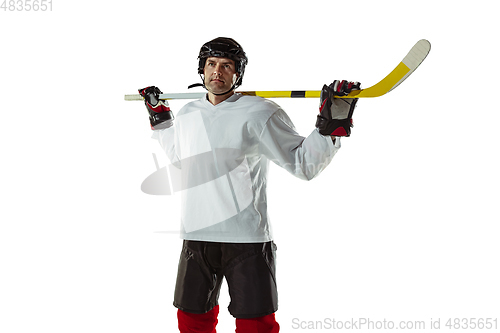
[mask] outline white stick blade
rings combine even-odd
[[[410,69],[408,73],[391,88],[388,92],[392,91],[394,89],[405,80],[408,76],[412,74],[424,60],[427,56],[431,49],[431,45],[428,40],[422,39],[416,43],[402,61],[406,66]]]

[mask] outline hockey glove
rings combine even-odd
[[[319,114],[317,118],[316,126],[322,135],[339,136],[344,136],[349,137],[351,132],[351,127],[353,126],[352,117],[358,99],[335,98],[332,96],[346,96],[353,90],[359,90],[361,85],[359,82],[353,82],[336,80],[328,86],[324,84],[320,97],[320,105]]]
[[[153,86],[150,86],[142,89],[139,89],[139,93],[144,99],[147,110],[148,110],[151,129],[156,130],[164,129],[172,126],[174,117],[172,112],[169,107],[167,100],[160,100],[158,95],[162,94],[161,90],[157,87]]]

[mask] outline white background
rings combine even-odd
[[[52,12],[0,11],[1,50],[0,93],[1,194],[0,265],[0,332],[175,332],[177,310],[171,305],[181,242],[176,234],[180,212],[177,196],[150,196],[141,192],[140,183],[156,169],[152,154],[157,153],[161,166],[166,163],[151,135],[144,105],[140,102],[125,102],[123,96],[151,84],[159,86],[164,92],[185,92],[188,85],[199,81],[196,56],[202,44],[218,36],[232,37],[241,43],[250,58],[242,90],[316,90],[335,79],[359,80],[367,88],[392,71],[418,39],[427,38],[433,46],[428,58],[408,80],[385,97],[359,100],[352,137],[342,140],[342,148],[328,169],[311,183],[298,180],[277,167],[270,170],[269,201],[278,251],[278,277],[280,308],[276,315],[283,332],[294,331],[291,320],[320,321],[326,318],[423,321],[441,319],[441,330],[449,317],[500,318],[499,223],[498,128],[500,113],[496,99],[499,90],[497,2],[493,1],[312,1],[303,2],[277,1],[52,1]],[[287,111],[300,133],[307,136],[314,127],[318,100],[276,100]],[[234,331],[234,320],[226,310],[229,301],[225,285],[221,297],[220,332]],[[185,101],[169,103],[176,113]]]

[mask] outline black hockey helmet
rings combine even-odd
[[[238,79],[233,88],[234,89],[242,84],[243,74],[244,76],[245,67],[248,63],[248,59],[243,49],[234,39],[225,37],[218,37],[206,43],[201,47],[198,58],[199,60],[198,73],[203,76],[206,60],[210,57],[218,57],[229,58],[235,62],[235,68],[239,75]]]

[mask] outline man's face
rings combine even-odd
[[[205,85],[210,92],[217,94],[224,93],[229,91],[238,78],[238,74],[235,68],[235,64],[233,60],[226,58],[213,57],[209,57],[206,61],[204,69],[204,75]]]

